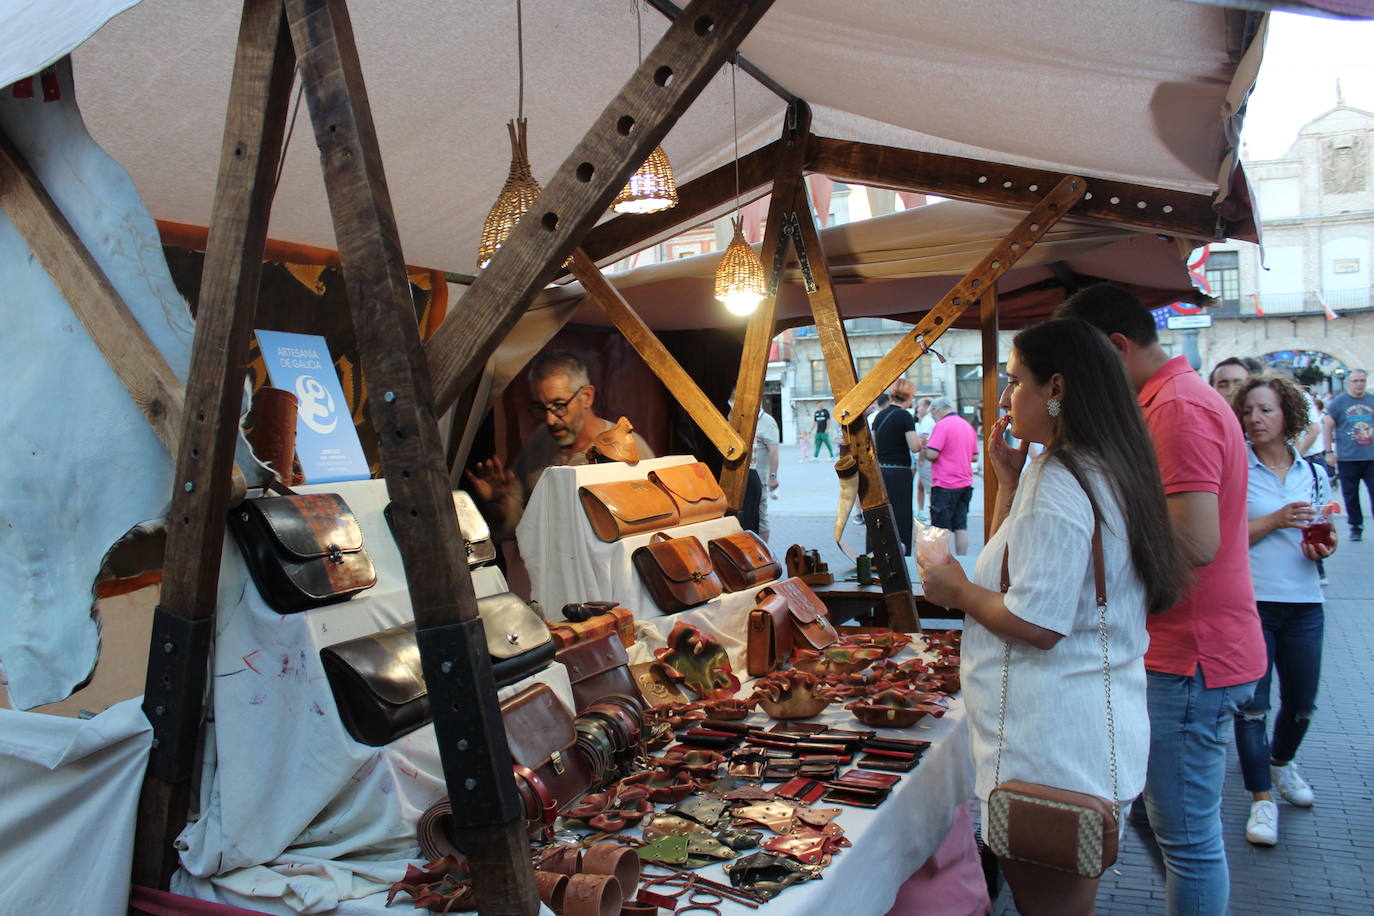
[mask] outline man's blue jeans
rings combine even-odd
[[[1229,895],[1229,874],[1222,834],[1220,807],[1227,757],[1227,742],[1236,713],[1251,701],[1256,682],[1228,687],[1206,688],[1200,668],[1192,677],[1147,671],[1147,701],[1151,727],[1151,744],[1144,799],[1148,817],[1165,862],[1168,909],[1169,916],[1226,914]]]
[[[1258,608],[1268,651],[1269,667],[1257,685],[1254,697],[1235,719],[1235,737],[1246,789],[1251,793],[1271,791],[1270,760],[1289,762],[1294,758],[1312,717],[1319,683],[1325,612],[1321,603],[1285,603],[1258,601]],[[1267,714],[1271,707],[1271,680],[1276,672],[1279,680],[1280,706],[1274,729],[1272,748],[1267,735]]]

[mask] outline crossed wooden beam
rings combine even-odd
[[[0,132],[0,200],[168,449],[177,457],[161,602],[155,614],[144,706],[156,736],[139,809],[134,879],[164,887],[177,861],[172,842],[185,822],[206,685],[224,522],[235,493],[233,454],[244,371],[293,74],[301,76],[321,159],[363,369],[374,392],[369,404],[393,512],[393,528],[407,576],[444,774],[455,807],[455,842],[470,858],[481,913],[530,914],[539,908],[503,726],[456,518],[437,420],[472,385],[491,352],[571,254],[573,272],[726,457],[721,481],[736,508],[742,499],[776,313],[777,280],[790,248],[812,267],[811,301],[837,406],[859,467],[861,504],[878,548],[878,568],[894,626],[920,627],[862,411],[974,303],[992,325],[995,363],[995,280],[1064,214],[1190,238],[1224,237],[1227,229],[1207,197],[812,136],[805,102],[792,101],[781,139],[740,159],[741,185],[751,191],[773,182],[763,251],[775,283],[747,326],[733,413],[724,418],[595,266],[726,208],[735,195],[734,166],[725,166],[680,187],[680,206],[665,213],[623,216],[593,227],[616,193],[769,8],[772,0],[694,0],[680,14],[546,186],[533,208],[427,345],[420,345],[389,193],[345,0],[244,0],[188,382],[184,390],[21,156]],[[1026,218],[936,306],[898,347],[863,379],[857,377],[803,178],[808,170],[862,183],[1031,209]]]

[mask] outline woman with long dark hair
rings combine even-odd
[[[1105,336],[1083,320],[1059,318],[1018,333],[1006,368],[1009,382],[999,405],[1010,412],[988,429],[987,460],[1000,484],[991,535],[970,582],[956,561],[920,559],[926,598],[967,612],[961,671],[977,775],[976,792],[985,801],[998,782],[1018,779],[1117,800],[1120,813],[1143,788],[1150,742],[1143,659],[1147,643],[1145,616],[1173,605],[1186,583],[1187,567],[1174,539],[1151,440],[1117,354]],[[1004,858],[1002,865],[1020,913],[1092,913],[1098,881]],[[1091,544],[1099,520],[1107,596],[1106,629],[1112,715],[1110,724]],[[1027,464],[1027,443],[1043,443],[1044,451]],[[1009,427],[1022,444],[1012,449],[1002,435]],[[1009,586],[1002,592],[1004,557]]]

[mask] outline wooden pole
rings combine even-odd
[[[178,861],[172,842],[185,823],[206,686],[212,628],[246,361],[257,298],[272,194],[287,114],[294,59],[279,0],[246,0],[241,22],[200,293],[196,326],[186,392],[187,409],[180,429],[160,603],[155,613],[143,708],[154,728],[153,750],[139,805],[133,869],[135,884],[165,888]]]
[[[481,913],[533,915],[540,906],[493,675],[452,498],[445,456],[390,197],[351,24],[345,0],[287,0],[285,5],[321,161],[362,368],[373,396],[367,399],[391,502],[391,526],[405,570],[442,766],[454,811],[454,842],[468,859]]]
[[[746,454],[743,440],[691,377],[663,345],[656,335],[633,310],[614,286],[610,283],[582,249],[578,248],[573,251],[571,270],[597,304],[603,309],[630,344],[693,420],[727,459],[734,459]]]
[[[784,135],[774,145],[777,155],[774,165],[774,180],[760,256],[771,282],[766,296],[749,320],[742,351],[731,421],[746,446],[743,456],[728,459],[722,464],[721,485],[731,509],[742,509],[771,344],[775,333],[776,306],[781,274],[789,248],[783,229],[789,223],[789,215],[797,210],[799,197],[805,207],[804,168],[807,155],[811,113],[808,104],[799,100],[789,111],[784,123]],[[765,478],[762,499],[768,499],[767,482]]]
[[[996,286],[992,286],[986,289],[980,301],[980,322],[983,376],[982,381],[983,434],[985,438],[998,415],[1000,394],[998,389],[999,331],[999,306]],[[983,454],[984,543],[991,534],[991,527],[998,494],[998,479],[988,459],[988,452],[985,446]]]

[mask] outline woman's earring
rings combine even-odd
[[[1057,398],[1052,397],[1047,400],[1046,405],[1048,414],[1052,417],[1056,417],[1060,415],[1061,411],[1061,401]]]

